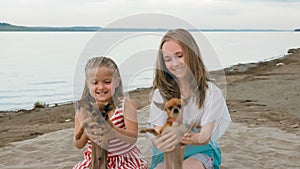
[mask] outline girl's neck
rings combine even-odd
[[[192,92],[190,84],[185,80],[181,80],[180,82],[179,80],[179,86],[180,92],[182,96],[186,97],[190,96]]]
[[[181,87],[180,90],[181,96],[186,97],[184,98],[191,96],[192,94],[193,89],[192,91],[191,88],[187,87]]]

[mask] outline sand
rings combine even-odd
[[[300,168],[300,106],[299,102],[300,98],[300,49],[291,51],[294,53],[279,59],[259,63],[247,64],[240,64],[226,69],[226,99],[233,122],[225,134],[220,140],[220,144],[223,158],[221,168],[225,169],[238,168],[260,168],[264,169],[271,168]],[[76,149],[73,145],[72,141],[73,137],[74,117],[74,111],[73,104],[66,104],[48,108],[39,108],[31,110],[22,110],[14,112],[0,112],[0,131],[1,135],[0,144],[0,169],[11,169],[26,168],[31,169],[70,168],[78,162],[82,160],[82,153],[84,149]],[[135,103],[138,109],[139,127],[144,127],[148,117],[149,107],[149,103],[148,96],[151,89],[139,89],[130,93],[130,97]],[[139,135],[137,144],[150,163],[151,157],[151,145],[150,140],[143,135]]]

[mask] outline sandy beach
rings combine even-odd
[[[281,58],[265,62],[236,65],[225,69],[226,77],[226,99],[233,123],[220,140],[220,144],[222,152],[222,163],[221,168],[226,169],[230,169],[234,168],[239,169],[251,168],[269,169],[267,168],[291,169],[300,167],[300,95],[300,49],[289,50],[290,54]],[[73,137],[74,117],[75,114],[73,104],[66,104],[48,108],[38,108],[31,110],[25,110],[0,112],[0,169],[48,169],[59,168],[63,169],[72,168],[75,164],[83,159],[82,153],[85,149],[76,149],[72,142]],[[138,110],[139,127],[145,127],[149,111],[149,95],[151,88],[133,90],[129,96],[134,102]],[[151,157],[151,145],[150,140],[143,135],[139,135],[137,144],[150,163]]]

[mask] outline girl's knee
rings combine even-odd
[[[194,158],[189,158],[183,161],[183,169],[205,169],[205,168],[202,162]]]

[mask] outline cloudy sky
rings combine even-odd
[[[73,26],[77,25],[90,26],[104,26],[123,17],[128,16],[145,13],[160,13],[174,16],[186,20],[201,29],[221,28],[219,29],[280,29],[291,30],[296,28],[300,28],[300,0],[209,0],[0,0],[0,22],[5,22],[17,25],[34,26]]]

